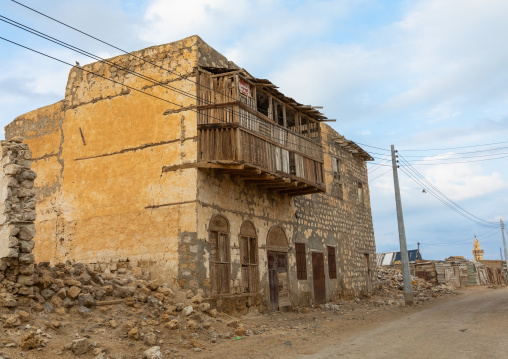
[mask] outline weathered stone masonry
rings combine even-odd
[[[31,170],[31,152],[26,144],[22,144],[20,140],[1,141],[0,178],[0,205],[2,209],[0,215],[0,291],[27,296],[32,294],[34,267],[34,254],[33,254],[35,229],[34,222],[36,218],[34,191],[33,187],[36,176],[35,172]]]
[[[374,258],[375,248],[369,200],[365,159],[337,145],[338,134],[326,125],[307,127],[306,143],[312,143],[309,133],[321,135],[324,154],[324,180],[320,183],[320,167],[311,185],[324,193],[293,197],[288,193],[272,191],[203,165],[201,159],[196,95],[204,89],[196,84],[200,70],[212,77],[225,72],[241,72],[251,80],[263,84],[266,80],[254,79],[196,36],[176,42],[149,48],[111,59],[117,66],[98,63],[73,68],[70,72],[64,100],[17,117],[6,129],[7,140],[21,135],[33,152],[33,168],[38,175],[35,184],[37,245],[34,250],[36,260],[57,263],[68,261],[86,262],[105,270],[116,271],[127,266],[144,267],[162,279],[183,288],[199,289],[219,306],[231,311],[245,312],[252,306],[270,303],[269,274],[269,253],[287,253],[287,282],[280,290],[289,295],[282,305],[307,305],[314,302],[312,256],[318,252],[323,254],[326,300],[367,295],[376,281]],[[305,243],[307,279],[297,279],[295,243]],[[226,292],[215,293],[212,270],[224,271],[228,265]],[[223,262],[211,261],[212,241],[229,241]],[[329,279],[328,252],[333,247],[337,264],[337,279]],[[162,101],[111,82],[92,73],[106,77],[167,100]],[[342,169],[340,182],[334,177],[332,158],[340,158]],[[126,71],[123,67],[149,77],[163,85],[157,86]],[[278,183],[304,188],[289,175]],[[247,292],[245,282],[250,273],[257,273],[258,279],[248,282],[255,292]],[[213,218],[225,220],[225,230],[213,229]],[[256,245],[255,251],[247,249],[250,259],[241,256],[246,242]],[[293,131],[276,124],[269,124],[280,131]],[[363,201],[358,201],[359,183],[362,187]],[[288,100],[281,93],[276,99],[281,103]],[[295,107],[293,112],[309,117]],[[175,92],[173,87],[194,96]]]

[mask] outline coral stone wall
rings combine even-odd
[[[34,187],[35,172],[31,170],[31,152],[27,145],[16,139],[12,141],[1,141],[0,180],[0,291],[28,296],[32,293],[30,287],[33,283],[34,263],[34,256],[31,252],[34,247],[34,241],[35,229],[34,222],[36,218],[35,208]]]

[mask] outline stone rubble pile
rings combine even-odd
[[[378,287],[377,296],[384,297],[384,304],[391,305],[404,305],[404,294],[403,276],[401,270],[388,267],[378,267]],[[411,276],[414,296],[416,303],[422,302],[438,296],[453,294],[457,294],[457,293],[454,287],[443,284],[439,285],[435,285],[415,276]]]
[[[0,339],[0,347],[16,347],[23,351],[35,349],[42,350],[54,337],[49,332],[62,332],[72,325],[60,318],[81,318],[85,321],[94,321],[94,333],[112,332],[121,340],[139,343],[143,346],[148,346],[143,355],[147,358],[162,358],[161,347],[166,337],[184,332],[184,339],[179,341],[177,346],[198,352],[207,343],[218,343],[222,340],[237,337],[243,337],[264,332],[246,328],[239,320],[219,312],[203,299],[202,291],[183,291],[156,280],[150,280],[149,275],[137,267],[115,272],[101,272],[99,265],[88,265],[80,263],[51,266],[46,261],[34,266],[34,279],[28,295],[20,296],[7,292],[7,287],[0,288],[0,311],[1,323],[4,330],[11,329],[14,335]],[[59,350],[58,355],[79,355],[93,352],[96,359],[119,358],[125,357],[110,355],[102,343],[90,341],[89,336],[79,336]],[[169,352],[179,352],[176,348]],[[46,318],[42,323],[40,318]]]

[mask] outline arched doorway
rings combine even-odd
[[[289,244],[287,237],[283,229],[279,226],[275,226],[269,231],[267,239],[267,248],[268,270],[269,277],[270,299],[271,309],[274,311],[282,307],[290,305],[289,298],[289,286],[287,262]]]
[[[230,249],[229,224],[226,218],[221,215],[216,215],[210,220],[209,231],[209,251],[210,277],[212,294],[218,294],[229,293],[230,289]]]
[[[239,241],[240,249],[241,269],[243,292],[246,293],[253,293],[259,291],[258,253],[257,234],[254,225],[249,221],[244,221],[240,230],[240,237]]]

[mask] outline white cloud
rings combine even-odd
[[[508,188],[508,184],[500,173],[496,172],[486,173],[481,166],[473,163],[451,163],[431,166],[427,169],[420,171],[427,180],[449,198],[454,201],[463,201],[469,199],[487,195],[500,190]],[[450,158],[456,158],[452,152],[448,154],[425,158],[425,160],[436,160]]]

